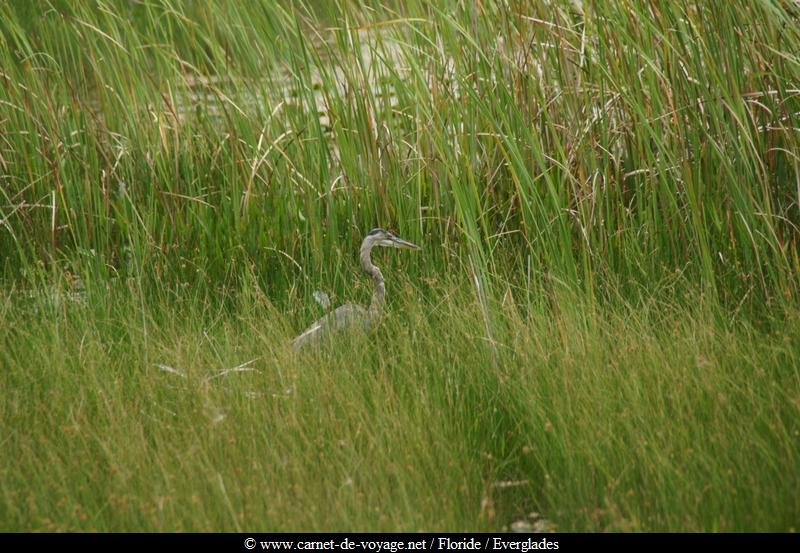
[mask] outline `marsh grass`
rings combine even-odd
[[[800,374],[798,370],[798,115],[800,111],[797,8],[779,1],[671,3],[627,2],[393,3],[217,2],[64,2],[0,4],[0,385],[0,528],[8,530],[498,530],[536,510],[562,530],[791,530],[800,516]],[[358,275],[355,253],[363,233],[380,224],[425,247],[420,254],[376,253],[389,285],[388,320],[372,337],[347,336],[339,347],[296,357],[290,352],[289,338],[320,314],[311,292],[326,289],[335,303],[368,300],[370,283]]]
[[[497,530],[533,511],[544,513],[562,530],[787,530],[794,527],[798,506],[798,327],[767,334],[739,324],[726,328],[703,312],[656,304],[620,312],[591,312],[567,302],[523,318],[514,306],[499,308],[493,349],[485,340],[480,307],[469,289],[442,279],[446,299],[426,305],[411,284],[396,292],[404,310],[393,313],[373,339],[346,336],[335,349],[293,356],[285,316],[263,299],[231,307],[207,299],[151,305],[143,315],[130,293],[111,293],[103,310],[84,304],[62,305],[35,317],[17,305],[6,311],[2,351],[4,388],[1,516],[5,529],[72,530],[334,530]]]

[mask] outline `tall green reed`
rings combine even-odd
[[[684,279],[727,307],[795,297],[797,290],[797,102],[796,13],[785,3],[658,5],[618,2],[585,4],[565,1],[548,4],[510,3],[463,7],[460,3],[346,4],[317,13],[311,4],[56,3],[37,13],[19,4],[3,5],[3,229],[0,236],[7,278],[41,263],[63,263],[109,277],[146,266],[157,282],[209,283],[236,280],[245,266],[260,266],[264,287],[306,294],[321,276],[339,289],[350,281],[354,247],[367,228],[384,224],[429,245],[424,271],[461,265],[481,276],[490,292],[495,275],[529,274],[595,295],[624,284],[632,292]]]

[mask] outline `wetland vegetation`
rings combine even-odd
[[[91,0],[0,3],[0,531],[434,531],[501,530],[537,511],[560,531],[793,531],[800,519],[800,13],[796,2],[771,0],[673,2],[556,0],[463,2],[453,0],[386,2]],[[291,338],[322,314],[312,294],[325,289],[336,303],[369,301],[371,282],[360,273],[357,251],[365,232],[381,225],[424,248],[414,255],[374,254],[387,282],[386,321],[371,336],[347,336],[339,347],[296,356]]]

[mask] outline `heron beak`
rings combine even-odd
[[[390,240],[392,246],[394,247],[412,250],[413,251],[420,250],[421,247],[393,235]]]

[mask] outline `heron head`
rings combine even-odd
[[[369,240],[375,245],[387,247],[401,248],[413,250],[418,250],[422,248],[397,236],[382,228],[376,228],[367,233],[367,239]]]

